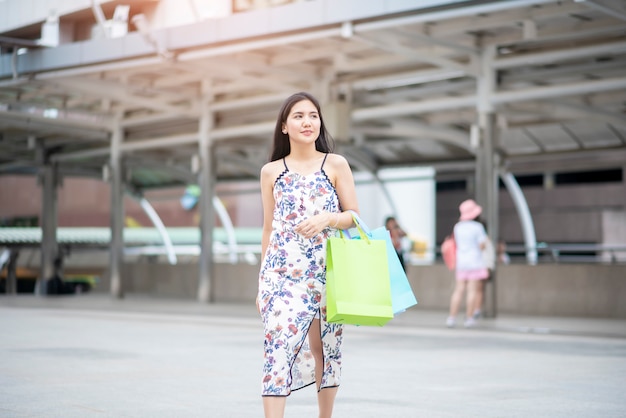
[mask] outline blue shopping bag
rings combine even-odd
[[[371,231],[367,226],[354,211],[350,211],[356,224],[358,224],[371,239],[380,240],[385,240],[386,244],[388,259],[388,267],[391,287],[392,309],[395,315],[402,312],[418,303],[392,242],[389,231],[382,226]],[[357,233],[351,238],[358,239],[360,238]],[[350,235],[348,231],[344,231],[349,237]]]

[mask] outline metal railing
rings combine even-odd
[[[538,254],[538,263],[602,263],[609,264],[626,263],[626,244],[595,244],[579,243],[573,244],[555,243],[553,244],[541,242],[534,248]],[[517,263],[526,261],[526,255],[527,248],[523,245],[507,244],[507,253],[510,257],[512,262]]]

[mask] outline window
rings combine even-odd
[[[610,169],[608,170],[585,171],[581,172],[567,172],[555,174],[555,184],[568,184],[591,183],[604,183],[623,182],[623,174],[621,169]]]
[[[447,191],[466,190],[467,185],[465,180],[456,180],[452,181],[440,181],[436,183],[436,191],[439,192],[443,191]]]

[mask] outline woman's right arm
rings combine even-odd
[[[272,167],[270,162],[262,168],[260,176],[260,182],[263,213],[263,224],[261,246],[261,261],[264,257],[268,246],[270,237],[272,230],[272,225],[274,205],[273,189],[274,177]],[[260,313],[259,298],[260,294],[257,295],[256,304],[257,309]]]
[[[273,166],[270,162],[261,169],[260,181],[263,213],[263,224],[261,246],[261,257],[264,257],[269,244],[269,240],[272,230],[272,224],[274,207],[275,205],[273,193],[273,187],[275,179]]]

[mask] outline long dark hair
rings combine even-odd
[[[327,153],[334,151],[334,140],[328,132],[325,126],[321,111],[319,102],[310,94],[306,92],[300,92],[292,95],[285,100],[280,109],[275,128],[273,139],[273,146],[271,154],[270,161],[275,161],[285,157],[290,154],[290,148],[289,135],[282,133],[283,125],[286,121],[293,106],[300,101],[307,100],[311,101],[317,109],[321,123],[319,135],[315,142],[316,150]]]

